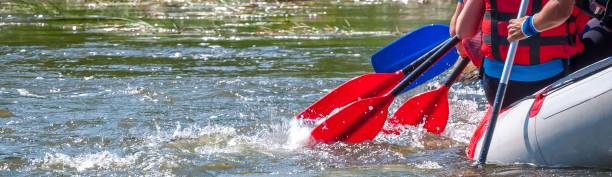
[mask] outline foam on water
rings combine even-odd
[[[28,90],[24,89],[17,89],[18,94],[22,96],[28,97],[39,98],[45,98],[47,97],[31,93]]]
[[[414,164],[417,168],[424,169],[439,169],[443,168],[439,163],[431,161],[425,161],[423,162]]]
[[[227,154],[240,152],[238,150],[232,149],[226,147],[208,146],[203,146],[195,148],[196,153],[204,155],[208,155],[223,154]]]
[[[62,153],[45,153],[44,157],[38,162],[44,167],[53,169],[58,168],[62,168],[65,166],[76,169],[78,171],[82,171],[92,169],[101,169],[99,170],[118,168],[124,168],[128,166],[136,163],[136,161],[139,157],[139,155],[132,155],[122,156],[106,151],[102,151],[96,153],[82,154],[74,156],[67,155]]]

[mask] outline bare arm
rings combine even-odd
[[[571,16],[574,4],[574,0],[551,0],[543,7],[542,11],[534,15],[534,26],[540,31],[544,31],[558,26],[562,24]]]
[[[464,4],[462,3],[457,3],[457,5],[454,13],[451,19],[449,26],[449,30],[450,36],[455,36],[456,34],[456,22],[458,17],[464,6]]]
[[[539,31],[545,31],[558,26],[562,24],[571,16],[574,4],[574,0],[549,0],[544,6],[541,11],[534,15],[533,16],[533,23],[535,28]],[[526,17],[514,20],[511,20],[508,29],[509,33],[508,38],[509,41],[514,41],[523,39],[527,38],[521,30],[521,24],[525,21]]]
[[[458,2],[456,8],[455,12],[452,17],[449,26],[449,32],[451,37],[454,37],[456,34],[456,28],[457,20],[460,14],[464,7],[464,3],[462,2]],[[456,47],[460,56],[464,57],[468,55],[467,54],[461,42],[459,42]]]
[[[484,12],[484,0],[468,0],[458,18],[456,24],[456,32],[460,39],[467,39],[473,37],[479,30],[478,28],[483,16]]]

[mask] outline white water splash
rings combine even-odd
[[[202,127],[196,124],[191,125],[187,127],[183,128],[182,127],[180,122],[176,122],[176,128],[168,138],[171,139],[184,139],[182,138],[191,139],[196,138],[207,135],[218,134],[232,136],[236,135],[236,129],[232,127],[220,126],[206,126]]]
[[[286,148],[290,150],[296,150],[306,146],[310,141],[310,133],[312,129],[312,128],[307,126],[302,123],[302,121],[295,119],[294,119],[290,121],[290,126],[288,130],[287,129],[288,138],[285,147]]]
[[[426,161],[419,163],[415,164],[414,163],[415,167],[422,169],[439,169],[444,168],[436,162],[430,161]]]
[[[17,89],[19,95],[28,97],[41,98],[47,98],[44,96],[38,95],[30,93],[28,90],[24,89]]]
[[[139,156],[135,154],[136,155],[129,155],[122,157],[116,154],[106,151],[102,151],[97,153],[89,154],[83,154],[75,156],[71,156],[64,154],[60,153],[50,154],[47,153],[40,161],[44,167],[51,168],[55,168],[52,166],[60,165],[64,165],[75,169],[80,172],[90,169],[113,169],[118,167],[123,168],[127,167],[135,163]]]
[[[203,147],[199,147],[195,148],[195,152],[199,153],[197,154],[208,155],[223,154],[236,153],[240,151],[238,151],[230,148],[213,146],[201,146]]]

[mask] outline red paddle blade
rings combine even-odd
[[[380,131],[385,123],[387,116],[388,108],[393,100],[394,96],[384,96],[365,99],[352,103],[338,112],[333,114],[321,124],[314,128],[311,133],[311,137],[318,142],[330,143],[339,141],[353,143],[357,143],[374,139]]]
[[[350,80],[339,86],[329,93],[310,106],[305,110],[296,116],[298,118],[315,119],[325,117],[331,113],[335,109],[343,107],[358,100],[382,95],[390,91],[393,87],[397,85],[404,75],[403,73],[399,72],[395,73],[373,73],[365,74]]]
[[[439,89],[420,94],[410,99],[405,103],[399,107],[392,117],[389,123],[396,125],[410,125],[415,126],[420,124],[424,121],[425,123],[423,127],[429,132],[436,134],[439,134],[443,132],[446,126],[449,114],[448,103],[448,87],[442,85]]]

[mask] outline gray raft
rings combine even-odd
[[[533,117],[529,117],[529,113],[532,109],[536,96],[526,98],[513,105],[511,109],[501,114],[498,120],[489,151],[487,163],[502,164],[534,164],[539,166],[560,167],[589,167],[612,168],[612,57],[598,62],[570,75],[542,90],[544,97],[540,111]],[[482,143],[482,137],[475,152],[479,153]],[[475,160],[480,155],[476,154]]]

